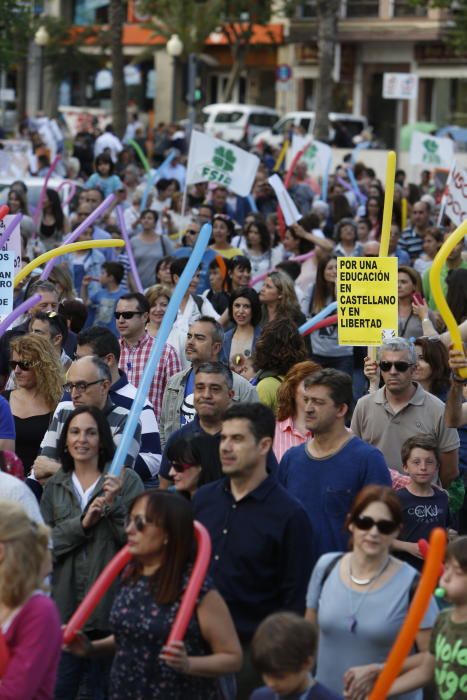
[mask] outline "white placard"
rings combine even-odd
[[[294,202],[287,191],[280,177],[276,173],[267,179],[275,193],[282,211],[287,226],[290,226],[300,220],[302,216],[298,210]]]
[[[418,92],[418,75],[411,73],[384,73],[383,78],[383,98],[388,99],[403,99],[407,100],[416,99]]]
[[[0,252],[0,319],[2,320],[13,311],[14,269],[14,265],[13,254],[9,252]]]

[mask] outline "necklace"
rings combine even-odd
[[[353,608],[353,591],[350,587],[348,588],[349,594],[350,611],[349,622],[349,631],[353,634],[355,634],[358,626],[357,615],[368,594],[371,590],[374,583],[384,572],[392,559],[389,555],[388,557],[378,572],[371,578],[366,580],[360,579],[356,579],[352,576],[351,569],[351,557],[349,557],[349,576],[352,582],[356,583],[356,585],[368,585],[368,587],[362,595],[356,609]]]
[[[375,581],[384,571],[388,565],[390,560],[389,556],[381,568],[373,577],[365,579],[361,579],[354,577],[352,573],[351,562],[351,555],[349,561],[349,575],[350,579],[354,584],[359,585],[367,585]]]

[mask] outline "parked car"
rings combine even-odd
[[[272,147],[276,148],[281,146],[286,136],[292,133],[294,129],[301,128],[304,134],[308,134],[313,135],[315,120],[315,112],[309,111],[298,111],[287,113],[282,117],[269,129],[262,131],[255,136],[253,140],[253,145],[258,145],[264,143]],[[339,141],[335,144],[339,146],[341,141],[343,147],[351,147],[353,144],[353,138],[358,135],[364,130],[368,128],[368,123],[366,117],[349,114],[329,112],[329,117],[330,125],[328,142]],[[348,141],[347,145],[344,141]]]
[[[217,103],[205,107],[202,111],[204,119],[204,132],[210,135],[234,143],[243,143],[247,146],[251,146],[257,134],[271,127],[277,120],[280,113],[276,110],[265,106],[228,103]]]

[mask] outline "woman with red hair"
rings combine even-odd
[[[288,371],[277,392],[277,413],[276,428],[273,446],[273,450],[278,463],[286,451],[305,442],[311,437],[311,433],[306,427],[306,392],[304,384],[304,379],[314,372],[320,369],[319,365],[313,361],[307,360],[296,364]]]

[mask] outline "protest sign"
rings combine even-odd
[[[323,174],[328,170],[332,161],[332,151],[329,145],[320,141],[313,139],[308,135],[304,136],[293,134],[291,145],[287,153],[287,165],[291,164],[296,154],[301,150],[306,149],[301,159],[306,163],[309,173],[319,171]]]
[[[467,218],[467,172],[454,162],[449,174],[443,199],[443,211],[456,226],[460,226]]]
[[[268,178],[268,182],[274,190],[285,220],[287,226],[290,226],[298,221],[302,218],[302,214],[298,211],[296,206],[285,187],[280,177],[276,174],[275,174]]]
[[[436,137],[420,132],[414,131],[412,135],[409,158],[411,165],[421,165],[428,169],[441,167],[450,168],[454,157],[454,144],[452,139]]]
[[[338,318],[338,335],[339,345],[366,346],[380,346],[383,340],[397,336],[398,332],[397,272],[399,263],[396,257],[338,257],[337,286]]]
[[[186,185],[202,182],[214,182],[223,185],[240,196],[246,197],[250,194],[259,163],[259,158],[255,155],[249,153],[240,148],[229,143],[197,131],[193,131],[191,138],[187,167]]]
[[[2,320],[8,316],[13,310],[14,271],[14,265],[13,254],[10,252],[0,252],[0,320]]]
[[[11,253],[14,266],[14,274],[16,275],[21,268],[21,246],[20,223],[18,223],[9,237],[8,241],[1,247],[1,252],[9,252]],[[13,219],[13,215],[8,215],[0,221],[0,237]]]

